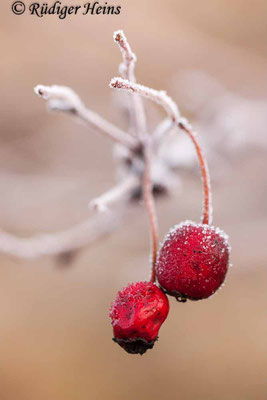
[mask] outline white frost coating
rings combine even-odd
[[[116,187],[93,201],[95,209],[106,210],[111,203],[118,206],[111,213],[99,214],[68,230],[56,233],[27,238],[20,238],[0,230],[0,251],[20,257],[29,258],[39,257],[43,255],[54,255],[74,250],[94,241],[103,235],[113,230],[115,225],[122,220],[121,214],[130,211],[134,202],[129,201],[128,187],[124,180],[133,176],[137,178],[137,194],[142,193],[141,177],[144,171],[144,155],[139,153],[140,143],[146,143],[151,139],[151,166],[152,184],[163,189],[166,193],[170,194],[178,179],[174,174],[171,163],[168,159],[168,151],[172,145],[165,140],[171,135],[165,135],[174,126],[179,125],[191,130],[187,120],[180,118],[178,107],[164,91],[157,91],[135,83],[134,68],[136,58],[122,30],[114,32],[114,40],[119,45],[123,58],[123,75],[129,80],[124,80],[120,78],[114,78],[111,82],[111,86],[119,89],[123,89],[129,93],[130,104],[126,107],[131,119],[128,133],[110,123],[97,114],[87,108],[76,93],[72,89],[62,86],[50,86],[38,85],[35,89],[36,94],[46,100],[50,109],[61,111],[72,115],[87,123],[90,129],[95,128],[118,143],[116,159],[121,183],[124,187]],[[169,116],[158,128],[154,135],[149,136],[146,127],[145,119],[141,96],[146,97],[159,104],[166,110]],[[178,156],[180,162],[188,167],[193,164],[191,160],[188,164]],[[164,145],[164,158],[162,149]],[[208,229],[217,229],[212,227]]]
[[[180,117],[178,123],[184,127],[184,128],[189,130],[192,131],[193,131],[193,129],[191,125],[188,120],[184,117]],[[196,132],[194,132],[194,136],[196,137],[197,136]]]
[[[165,91],[158,91],[142,85],[123,79],[119,77],[114,77],[110,82],[110,87],[113,88],[139,94],[144,97],[148,98],[153,101],[162,106],[170,117],[178,123],[180,115],[179,110],[177,106],[171,98],[167,95]]]
[[[99,212],[105,212],[109,211],[109,207],[119,202],[123,201],[127,202],[132,196],[135,190],[137,190],[140,186],[140,181],[137,176],[133,175],[126,178],[121,182],[111,189],[102,195],[97,198],[92,200],[89,204],[89,207],[94,209]]]
[[[229,237],[224,231],[217,227],[210,225],[203,224],[194,222],[190,220],[186,220],[172,227],[167,234],[163,240],[160,244],[159,253],[164,245],[165,245],[165,242],[172,238],[175,234],[177,230],[186,227],[189,229],[191,227],[199,227],[201,228],[203,233],[207,233],[208,231],[212,231],[219,235],[223,240],[224,244],[227,248],[230,254],[231,248],[229,244]]]
[[[207,184],[209,189],[208,206],[209,211],[208,220],[208,224],[212,224],[213,220],[213,207],[212,198],[211,183],[210,178],[209,169],[206,158],[204,156],[204,161],[205,167],[207,174]],[[205,203],[203,200],[202,205],[202,215],[201,219],[203,220],[204,215],[205,211]],[[204,195],[204,183],[203,185],[203,197]],[[203,182],[203,176],[201,176],[202,184]],[[194,131],[193,134],[195,135]]]
[[[135,72],[134,74],[135,64],[137,59],[135,54],[133,53],[125,35],[122,30],[115,31],[113,36],[115,43],[117,43],[122,53],[123,61],[119,67],[119,71],[122,76],[126,79],[134,83],[136,82]],[[133,123],[135,127],[135,131],[136,135],[139,139],[143,141],[146,133],[147,127],[146,120],[146,116],[142,100],[139,95],[135,95],[131,97],[132,108],[132,112],[129,113],[133,115]]]
[[[206,161],[203,156],[202,152],[196,138],[196,135],[192,128],[186,119],[180,117],[179,109],[174,101],[167,95],[165,91],[158,91],[136,83],[118,77],[114,77],[110,82],[110,87],[115,88],[121,90],[125,90],[131,93],[138,94],[144,97],[148,98],[162,106],[174,122],[189,135],[194,143],[199,159],[202,172],[203,180],[206,176],[206,182],[203,182],[204,198],[203,204],[203,208],[207,214],[207,222],[212,223],[211,189],[210,184],[210,180],[208,166]],[[205,188],[209,192],[205,194]],[[206,220],[203,216],[203,220],[206,221]],[[206,199],[208,200],[206,203]]]
[[[106,120],[96,113],[86,108],[84,104],[76,93],[70,88],[62,86],[51,86],[37,85],[34,89],[35,93],[47,101],[48,108],[55,111],[60,111],[73,114],[91,126],[98,129],[102,133],[127,147],[131,148],[136,147],[136,140],[128,134]]]
[[[123,218],[128,210],[125,206],[122,206],[112,213],[94,215],[94,218],[89,218],[81,223],[74,226],[64,231],[46,234],[40,234],[36,236],[27,238],[22,238],[0,230],[0,252],[13,255],[20,258],[33,259],[44,256],[56,256],[63,253],[77,250],[92,243],[111,232],[121,223]]]
[[[41,97],[45,100],[47,100],[49,109],[59,111],[75,111],[81,108],[84,108],[84,105],[79,97],[71,88],[63,86],[56,86],[58,85],[48,86],[38,85],[33,89],[37,95]]]
[[[124,76],[127,80],[133,78],[130,76],[133,72],[134,67],[137,60],[137,59],[136,55],[132,52],[131,48],[123,31],[123,30],[114,31],[113,38],[115,42],[119,47],[122,53],[123,61],[120,65],[119,67],[119,71],[123,77]]]

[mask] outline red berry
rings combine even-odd
[[[161,289],[151,282],[140,282],[131,284],[118,293],[114,301],[111,306],[110,313],[110,317],[112,321],[114,336],[113,340],[117,343],[129,353],[134,354],[143,354],[149,349],[153,348],[154,344],[157,339],[158,332],[162,324],[165,320],[169,311],[169,304],[168,299]]]
[[[207,298],[213,294],[220,287],[224,280],[228,269],[229,247],[226,235],[220,229],[212,227],[208,225],[196,224],[190,221],[186,221],[172,229],[167,236],[164,241],[159,252],[156,267],[157,278],[160,285],[168,294],[175,296],[177,300],[184,301],[188,298],[192,300],[197,300]]]

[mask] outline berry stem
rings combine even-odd
[[[212,221],[211,192],[208,166],[204,157],[203,152],[191,127],[186,120],[180,117],[179,109],[174,101],[163,91],[158,91],[136,83],[123,79],[115,77],[110,81],[110,87],[127,91],[131,93],[136,93],[157,103],[163,107],[174,123],[188,134],[194,145],[195,146],[201,169],[203,181],[203,190],[204,194],[203,207],[203,211],[202,224],[210,224]]]
[[[180,119],[178,123],[179,128],[185,131],[188,135],[192,141],[195,147],[199,161],[202,175],[203,185],[203,211],[202,224],[211,224],[212,220],[212,215],[211,194],[210,179],[208,165],[203,154],[203,152],[194,132],[191,127],[187,122],[182,119]]]
[[[151,229],[152,249],[152,268],[150,282],[154,283],[156,279],[156,264],[158,244],[158,225],[155,204],[151,179],[151,164],[150,147],[147,142],[144,145],[144,155],[145,165],[143,179],[143,194],[144,200],[148,215]]]

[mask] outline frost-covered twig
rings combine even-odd
[[[119,30],[114,33],[114,40],[118,45],[122,52],[123,62],[120,64],[119,71],[124,78],[132,82],[136,82],[135,74],[134,72],[136,60],[136,55],[132,52],[131,48],[123,31]],[[143,139],[146,132],[146,117],[144,107],[142,100],[139,95],[133,95],[132,98],[133,110],[130,111],[133,116],[134,122],[137,137]]]
[[[158,91],[139,84],[133,83],[127,80],[115,77],[110,81],[110,87],[122,90],[125,90],[131,93],[137,93],[161,105],[172,119],[174,123],[187,133],[195,146],[201,169],[203,181],[203,190],[204,194],[203,205],[204,210],[202,220],[202,224],[210,224],[212,221],[211,190],[210,185],[209,170],[204,156],[195,134],[191,127],[185,119],[180,117],[178,108],[172,99],[167,95],[165,91]]]
[[[118,128],[91,110],[87,109],[76,93],[71,89],[67,87],[54,85],[52,86],[47,86],[39,85],[35,87],[35,93],[47,101],[48,108],[54,111],[59,111],[69,113],[76,116],[89,124],[93,127],[98,129],[101,133],[109,137],[115,141],[121,143],[130,148],[135,148],[137,144],[136,140],[127,133]]]
[[[44,256],[55,256],[73,251],[81,248],[112,232],[120,223],[128,210],[126,206],[122,206],[110,213],[99,214],[89,218],[85,221],[71,228],[64,231],[54,233],[38,235],[30,238],[21,238],[0,230],[0,252],[12,255],[20,258],[33,259]]]
[[[148,98],[162,106],[170,117],[171,117],[173,121],[178,121],[179,117],[179,110],[177,106],[171,98],[167,95],[165,91],[158,91],[125,79],[118,77],[114,77],[110,82],[110,87],[127,91],[131,93],[135,93],[147,98]]]
[[[103,212],[107,211],[112,205],[122,201],[127,202],[134,194],[140,187],[140,179],[134,175],[130,175],[117,185],[102,195],[97,198],[92,200],[89,205],[98,211]]]
[[[117,43],[122,53],[123,62],[120,64],[119,71],[124,78],[133,81],[135,81],[134,71],[135,65],[137,59],[135,54],[133,53],[125,35],[123,31],[119,30],[114,32],[113,36],[115,43]]]
[[[152,272],[151,281],[155,282],[155,265],[158,241],[157,220],[153,194],[172,193],[172,189],[179,181],[178,175],[174,175],[174,169],[168,159],[171,149],[166,138],[166,134],[174,125],[178,126],[188,134],[196,148],[202,170],[205,198],[203,223],[211,223],[210,191],[207,166],[195,135],[187,121],[181,118],[178,108],[171,98],[163,91],[154,90],[136,83],[134,72],[134,67],[136,59],[123,32],[118,30],[114,35],[114,39],[121,49],[123,56],[120,72],[126,79],[114,78],[109,85],[118,89],[123,89],[131,93],[130,112],[134,117],[134,132],[127,133],[108,122],[92,111],[87,109],[77,94],[71,88],[60,86],[48,86],[38,85],[34,91],[47,102],[50,109],[67,113],[76,116],[112,139],[117,143],[115,147],[116,166],[121,180],[119,184],[90,203],[98,211],[104,210],[112,205],[111,212],[96,215],[67,230],[56,233],[35,236],[31,238],[20,238],[0,230],[0,252],[23,258],[34,258],[46,255],[55,255],[68,254],[94,241],[113,230],[122,220],[125,214],[134,209],[134,200],[139,200],[143,194],[150,221],[152,237]],[[154,133],[150,137],[146,129],[146,121],[141,96],[149,98],[163,107],[170,117],[160,123]]]

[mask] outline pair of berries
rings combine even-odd
[[[196,224],[190,221],[186,221],[172,229],[166,237],[159,252],[156,264],[156,274],[160,288],[151,282],[141,282],[131,284],[118,293],[115,300],[112,304],[110,312],[114,334],[114,340],[129,353],[136,354],[142,354],[152,348],[158,336],[158,332],[169,311],[169,302],[166,293],[175,297],[180,301],[205,299],[214,294],[224,281],[228,269],[229,249],[226,235],[220,230],[205,224]]]

